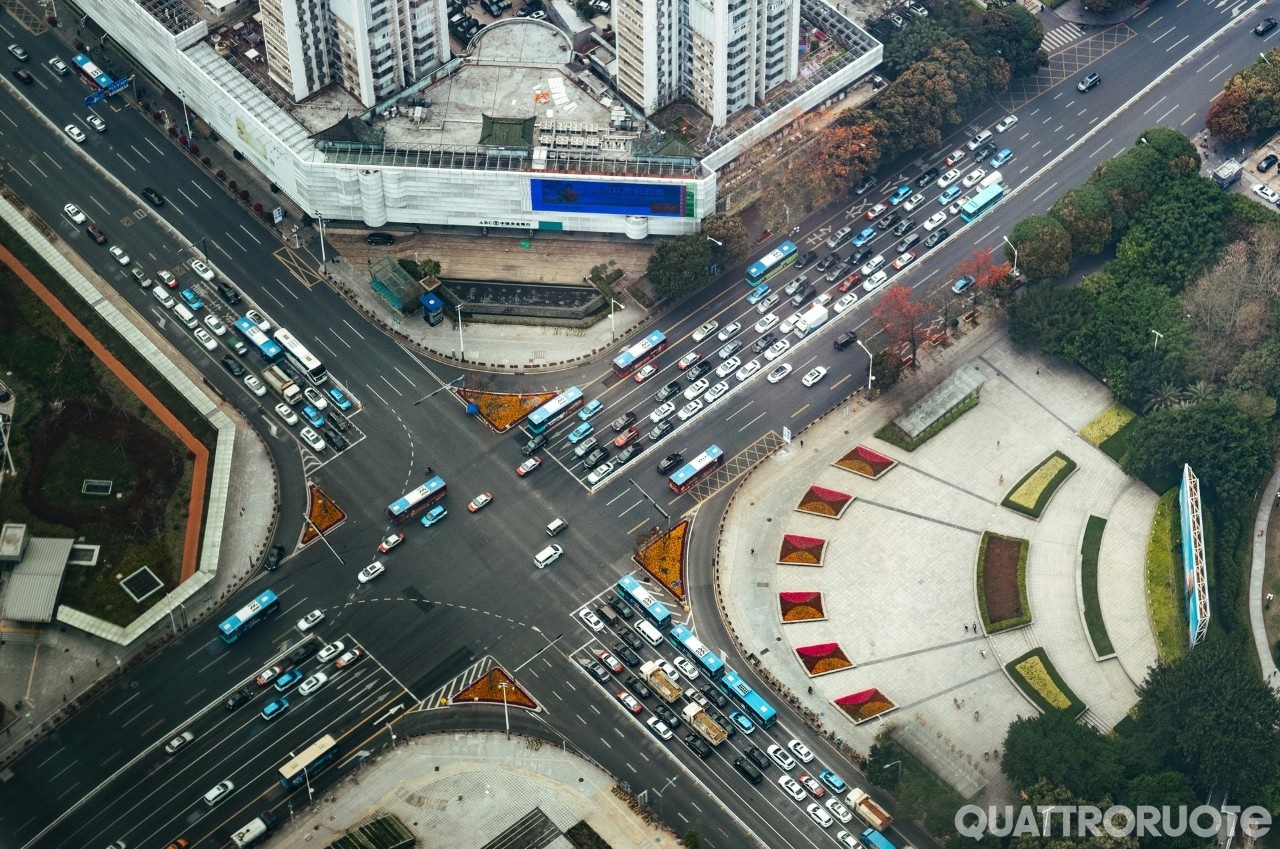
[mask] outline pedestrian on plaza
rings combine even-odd
[[[985,658],[987,653],[985,649],[980,649],[980,653],[983,658]]]
[[[967,623],[964,625],[964,629],[967,634],[969,631],[969,626]]]

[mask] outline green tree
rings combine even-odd
[[[1059,220],[1070,236],[1073,251],[1079,255],[1090,256],[1100,254],[1112,241],[1113,230],[1110,199],[1094,182],[1087,182],[1066,192],[1055,202],[1050,214]]]
[[[1183,177],[1198,173],[1201,165],[1201,157],[1195,146],[1185,134],[1169,128],[1157,126],[1146,129],[1138,138],[1134,145],[1148,146],[1159,154],[1166,161],[1171,177]]]
[[[1170,410],[1184,405],[1187,400],[1186,393],[1179,387],[1172,383],[1166,382],[1160,386],[1152,393],[1147,396],[1142,408],[1143,414]]]
[[[1007,64],[976,57],[966,43],[957,39],[950,39],[934,47],[927,56],[905,71],[878,99],[876,111],[885,126],[882,155],[887,159],[922,146],[932,147],[941,144],[942,129],[960,125],[991,92],[1006,89],[1009,81]]]
[[[1181,173],[1181,167],[1175,167],[1154,145],[1138,143],[1123,154],[1105,161],[1098,166],[1089,180],[1110,197],[1114,238],[1123,237],[1130,225],[1129,216],[1140,209],[1172,179]]]
[[[974,51],[984,57],[1001,60],[1007,64],[1012,78],[1026,77],[1036,74],[1041,66],[1048,64],[1047,56],[1040,46],[1044,38],[1044,28],[1039,19],[1018,3],[990,9],[981,16],[974,42]]]
[[[682,845],[688,849],[699,849],[700,845],[700,838],[697,832],[693,830],[689,830],[685,834],[682,840]]]
[[[1035,281],[1063,277],[1069,272],[1072,247],[1070,234],[1060,221],[1050,215],[1037,215],[1018,221],[1007,238],[1017,252],[1017,267],[1024,274]],[[1007,258],[1013,260],[1013,253],[1006,244],[1005,250]]]
[[[1107,270],[1116,278],[1129,284],[1136,280],[1162,284],[1175,293],[1182,291],[1185,285],[1218,260],[1227,244],[1225,195],[1214,182],[1196,175],[1177,180],[1169,184],[1133,217],[1133,226],[1118,244],[1115,264]]]
[[[1024,297],[1014,300],[1009,309],[1009,334],[1015,344],[1034,348],[1049,356],[1066,356],[1078,347],[1078,340],[1086,330],[1096,309],[1096,296],[1082,288],[1071,286],[1056,286],[1045,284],[1033,288]]]
[[[650,256],[647,267],[647,274],[660,298],[680,298],[697,291],[711,280],[710,266],[713,260],[712,243],[701,234],[690,234],[661,242]]]
[[[1042,780],[1064,787],[1083,799],[1094,800],[1116,793],[1124,787],[1124,767],[1113,744],[1094,730],[1063,711],[1052,711],[1034,717],[1015,720],[1007,729],[1001,760],[1001,769],[1016,787],[1028,787]]]
[[[917,62],[929,55],[933,48],[953,37],[952,29],[932,17],[923,21],[919,21],[897,34],[884,48],[884,58],[881,67],[882,72],[891,79],[896,78]]]
[[[1087,0],[1083,7],[1086,11],[1104,14],[1117,11],[1130,5],[1134,0]]]
[[[1064,826],[1061,818],[1053,818],[1049,824],[1048,835],[1024,834],[1019,835],[1014,822],[1014,834],[1008,842],[1008,849],[1138,849],[1138,840],[1131,836],[1113,836],[1100,827],[1097,834],[1079,836],[1077,820],[1073,817],[1071,821],[1071,837],[1063,835]],[[1025,806],[1038,812],[1060,806],[1094,805],[1105,811],[1113,804],[1110,795],[1095,799],[1083,798],[1068,789],[1049,780],[1042,780],[1024,790]],[[1122,827],[1125,820],[1117,816],[1113,821],[1117,827]],[[1040,819],[1037,824],[1043,828],[1045,823]]]
[[[702,220],[702,234],[720,241],[721,246],[715,248],[714,254],[724,262],[731,264],[742,261],[750,254],[751,246],[747,231],[740,217],[734,214],[716,212],[710,214]]]

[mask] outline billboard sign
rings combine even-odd
[[[628,215],[655,217],[692,217],[694,212],[690,209],[693,193],[687,193],[684,183],[648,183],[589,181],[583,180],[535,178],[530,180],[532,209],[537,212],[589,214]]]
[[[1210,616],[1201,507],[1198,480],[1188,465],[1184,464],[1183,476],[1179,490],[1181,537],[1184,572],[1186,607],[1189,635],[1189,646],[1194,647],[1206,637]]]

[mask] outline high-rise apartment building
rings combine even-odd
[[[622,95],[649,115],[681,96],[689,96],[720,127],[735,113],[764,101],[766,93],[781,83],[796,79],[799,66],[800,9],[798,0],[614,0],[617,61],[617,86]]]
[[[269,75],[298,102],[336,82],[365,105],[370,107],[430,73],[448,58],[449,51],[443,4],[438,0],[259,0]]]

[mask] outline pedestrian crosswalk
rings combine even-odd
[[[1050,54],[1083,37],[1084,33],[1076,24],[1066,23],[1046,33],[1040,47]]]

